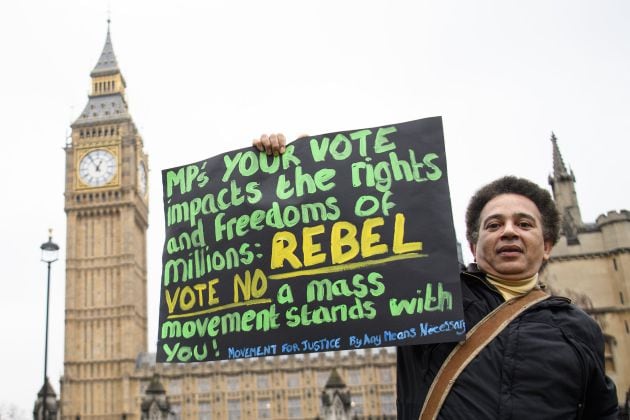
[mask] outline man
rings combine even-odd
[[[551,297],[531,307],[515,319],[477,355],[456,379],[441,408],[437,418],[447,419],[617,419],[616,389],[604,371],[604,343],[602,333],[595,321],[565,298]],[[466,324],[469,330],[488,314],[507,300],[524,295],[538,286],[538,275],[559,236],[559,215],[550,194],[535,184],[522,178],[503,177],[481,188],[471,199],[466,214],[467,239],[476,262],[460,275]],[[397,349],[397,409],[399,419],[418,419],[427,394],[437,373],[457,343],[438,343],[429,345],[404,346]],[[284,149],[284,135],[271,135],[255,140],[253,146],[270,154],[280,154]]]
[[[438,418],[451,419],[615,419],[617,415],[617,401],[614,384],[605,376],[603,355],[604,347],[602,333],[595,321],[564,298],[553,297],[535,305],[511,322],[461,373],[444,402]],[[476,263],[460,275],[466,324],[469,329],[506,300],[525,294],[537,285],[538,272],[547,260],[559,236],[559,217],[554,203],[549,193],[528,180],[505,176],[481,188],[471,199],[466,214],[467,239]],[[434,377],[455,344],[444,343],[431,345],[402,347],[398,349],[398,416],[404,419],[417,419]]]

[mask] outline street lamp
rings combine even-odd
[[[58,255],[59,247],[56,243],[52,242],[52,229],[49,229],[49,240],[41,245],[41,261],[47,264],[47,287],[46,310],[45,342],[44,369],[44,380],[42,404],[42,410],[43,420],[46,420],[47,415],[46,413],[47,409],[46,405],[47,399],[48,382],[47,373],[48,334],[49,314],[49,302],[50,282],[51,264],[58,260]]]

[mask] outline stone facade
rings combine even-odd
[[[613,211],[600,215],[594,223],[584,223],[581,218],[575,187],[575,175],[567,170],[561,156],[555,136],[552,136],[554,163],[554,173],[549,179],[557,205],[562,216],[562,235],[558,244],[554,247],[551,258],[541,275],[541,280],[550,286],[553,293],[566,296],[592,316],[602,328],[606,341],[605,353],[607,374],[616,382],[620,405],[626,400],[626,394],[630,390],[630,214],[627,210]]]
[[[395,352],[384,349],[359,352],[341,352],[269,357],[189,364],[155,364],[155,354],[144,354],[139,359],[137,368],[131,378],[133,399],[139,407],[154,373],[158,374],[168,397],[175,419],[197,419],[201,420],[220,419],[302,419],[328,418],[322,415],[321,395],[334,370],[343,378],[350,396],[352,418],[374,417],[384,414],[395,416],[395,365]]]

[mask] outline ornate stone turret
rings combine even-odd
[[[166,391],[160,381],[158,374],[154,374],[149,385],[146,390],[141,403],[141,420],[167,420],[172,417],[171,406],[166,395]]]
[[[322,393],[322,412],[320,418],[323,420],[349,420],[351,415],[351,400],[350,393],[347,389],[346,385],[338,373],[336,369],[333,369]]]
[[[57,417],[59,405],[56,394],[47,377],[46,382],[42,387],[38,393],[38,397],[34,405],[33,416],[34,420],[41,420],[44,418],[43,413],[43,401],[45,397],[46,420],[57,420]]]
[[[630,211],[626,210],[621,210],[619,211],[609,211],[605,214],[599,215],[596,220],[596,224],[603,234],[603,244],[608,251],[613,252],[618,252],[624,249],[630,249]]]
[[[555,134],[552,132],[551,139],[553,147],[553,175],[549,176],[548,181],[552,188],[554,199],[562,218],[562,233],[566,236],[568,245],[579,244],[578,233],[583,225],[575,188],[575,177],[572,170],[568,171],[564,163],[560,152]]]

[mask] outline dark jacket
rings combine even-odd
[[[565,298],[553,297],[532,307],[509,324],[468,366],[459,376],[445,401],[438,419],[617,419],[617,406],[616,388],[604,371],[604,343],[601,331],[595,321]],[[418,419],[426,395],[434,377],[455,343],[434,344],[399,347],[397,351],[398,398],[397,405],[399,419]],[[465,319],[468,330],[505,300],[500,293],[485,280],[485,276],[476,270],[461,273],[461,281]]]

